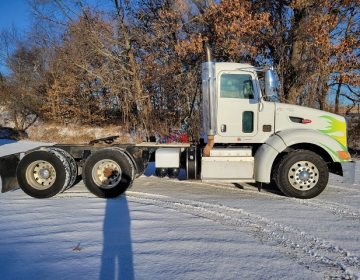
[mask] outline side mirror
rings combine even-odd
[[[279,83],[276,72],[274,71],[272,67],[270,69],[266,70],[265,75],[265,92],[266,96],[270,97],[277,96],[279,87]]]

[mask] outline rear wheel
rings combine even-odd
[[[19,163],[16,173],[17,173],[17,178],[19,185],[24,192],[29,195],[36,198],[48,198],[53,196],[65,189],[69,183],[69,177],[66,171],[69,167],[66,161],[64,162],[62,156],[57,153],[53,153],[49,151],[34,151],[24,156]]]
[[[130,187],[134,178],[135,174],[134,166],[130,159],[121,149],[109,148],[100,150],[90,155],[87,159],[84,166],[82,175],[84,183],[90,192],[99,197],[104,198],[111,198],[119,196]]]
[[[282,192],[287,196],[305,199],[312,198],[320,194],[325,188],[327,184],[329,175],[327,166],[324,160],[316,154],[307,150],[295,150],[284,156],[277,167],[274,178],[277,185]]]
[[[65,189],[62,191],[64,191],[70,188],[79,182],[78,177],[78,167],[76,162],[74,158],[67,152],[66,151],[59,148],[53,147],[51,147],[47,149],[47,150],[53,153],[59,153],[62,160],[66,160],[67,162],[66,166],[67,166],[70,168],[66,171],[69,173],[70,177],[69,182]]]

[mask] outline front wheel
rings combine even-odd
[[[318,155],[313,152],[306,150],[294,150],[283,157],[283,158],[277,166],[274,177],[276,183],[278,187],[286,196],[307,199],[312,198],[320,194],[325,188],[328,182],[329,175],[327,166],[324,160]]]

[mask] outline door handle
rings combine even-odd
[[[225,124],[222,124],[221,127],[221,132],[226,132],[226,128],[227,128]]]

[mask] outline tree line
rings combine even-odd
[[[205,57],[202,43],[207,42],[216,61],[247,62],[257,66],[272,64],[278,72],[281,89],[279,95],[281,101],[337,112],[344,106],[348,112],[359,103],[360,70],[359,66],[360,0],[219,0],[104,0],[95,5],[85,0],[32,0],[33,25],[29,32],[20,36],[14,31],[4,30],[1,34],[1,59],[8,69],[8,73],[0,73],[0,105],[8,110],[17,129],[25,129],[37,119],[47,122],[85,124],[104,126],[117,123],[127,129],[145,129],[150,132],[165,132],[171,127],[179,127],[192,111],[189,122],[191,134],[197,135],[199,127],[201,93],[200,69]]]

